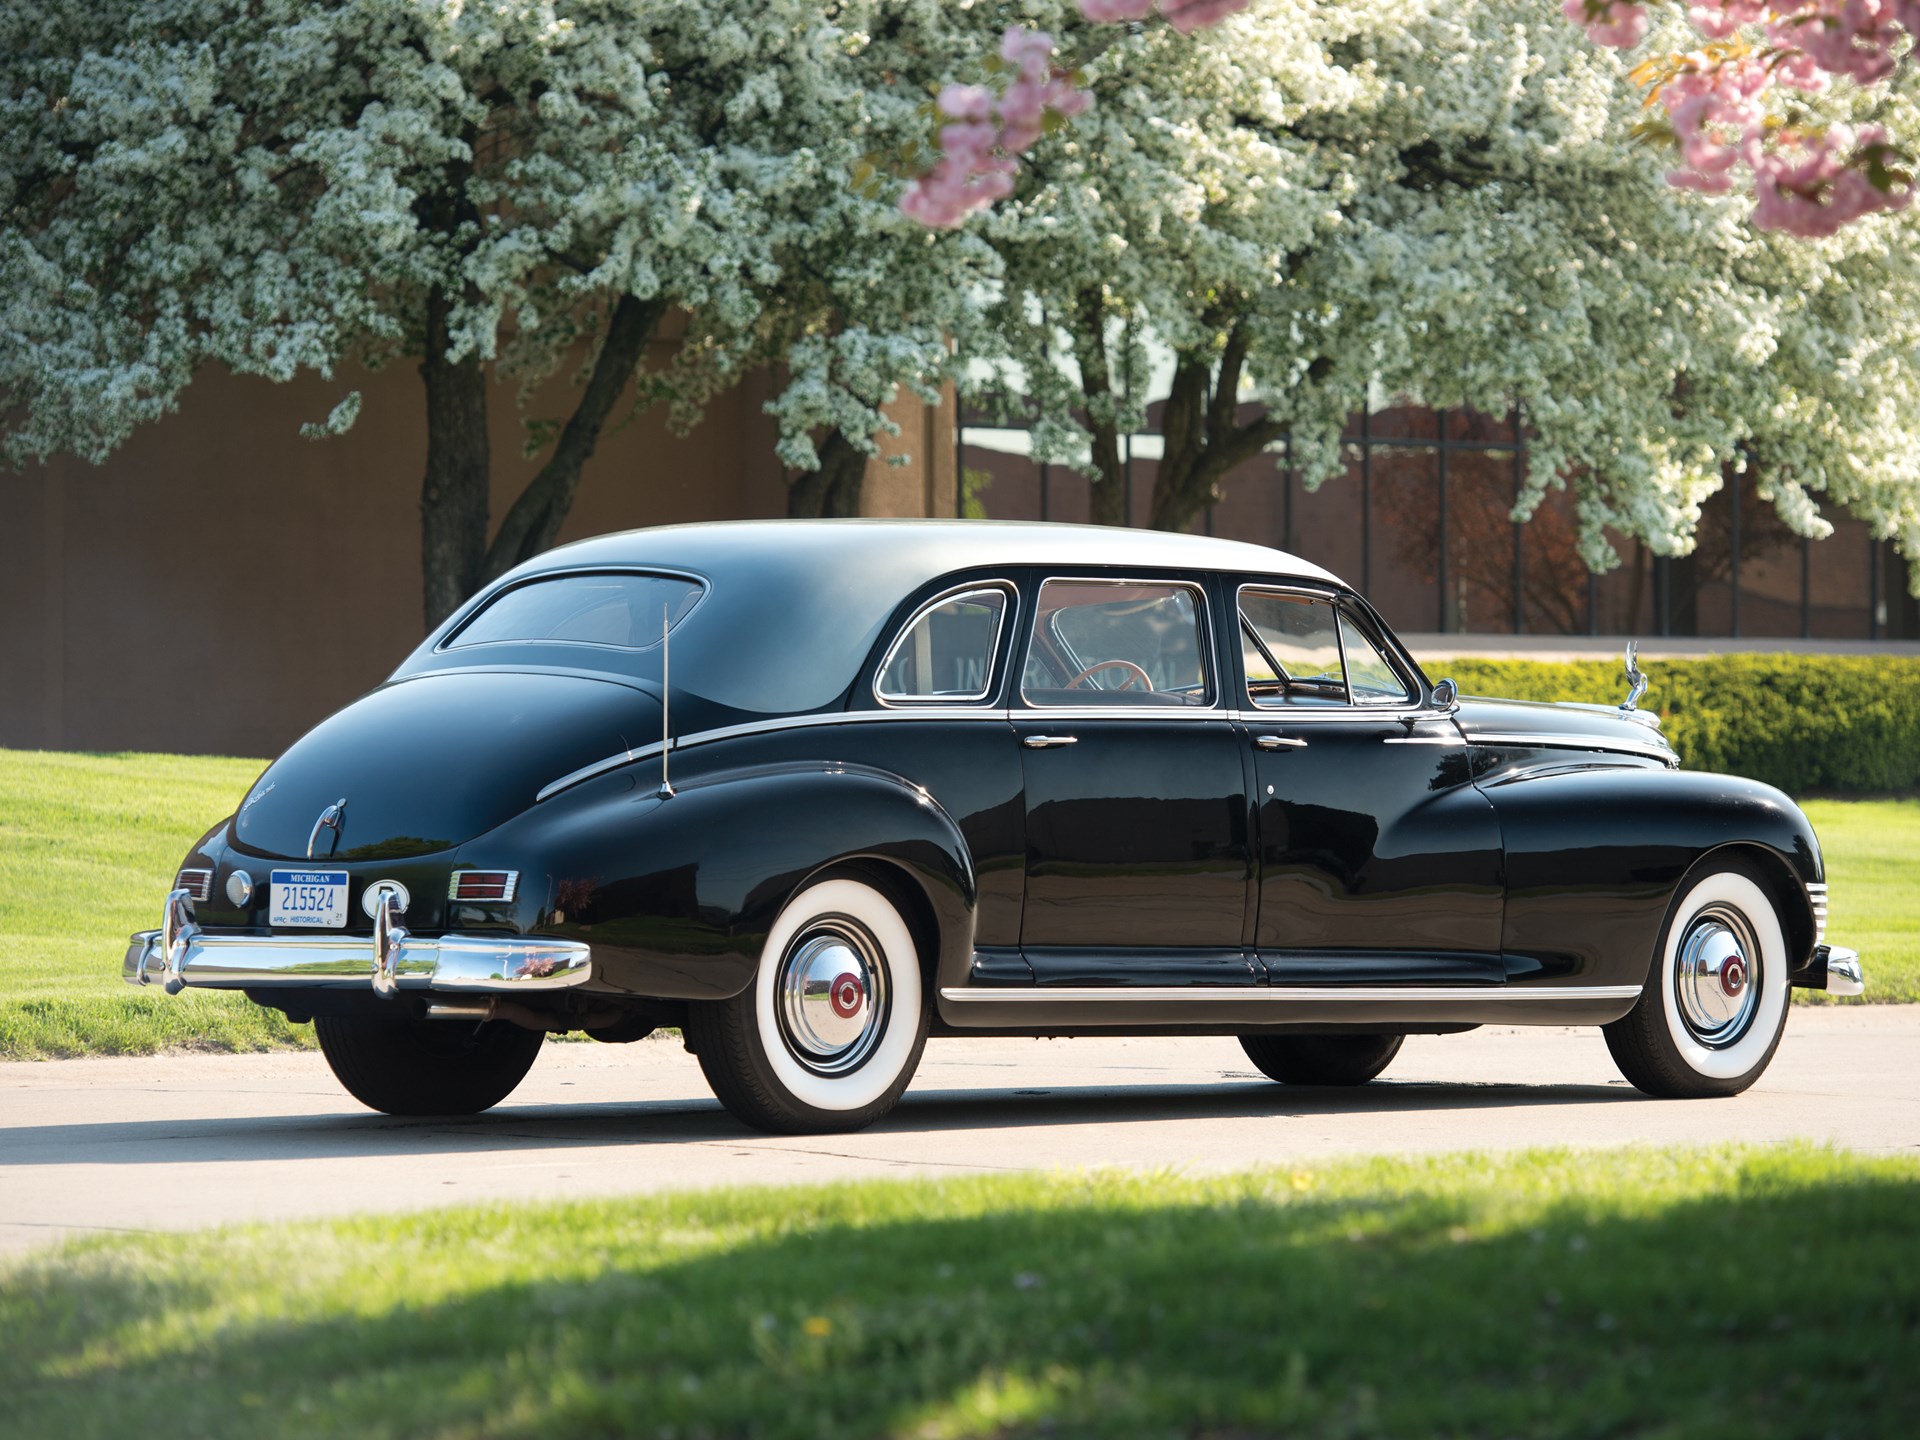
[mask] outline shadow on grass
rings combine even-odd
[[[510,1106],[473,1117],[403,1119],[366,1112],[342,1093],[341,1113],[86,1122],[4,1128],[0,1170],[15,1166],[272,1162],[335,1157],[388,1156],[399,1158],[505,1150],[521,1153],[573,1147],[764,1141],[709,1099]],[[916,1091],[866,1133],[877,1136],[986,1130],[1012,1132],[1035,1127],[1375,1114],[1469,1113],[1503,1108],[1650,1103],[1625,1086],[1390,1083],[1358,1088],[1285,1087],[1264,1081],[1225,1080],[1212,1084],[1150,1084]]]
[[[168,1241],[146,1262],[138,1245],[87,1248],[12,1276],[0,1321],[0,1376],[19,1437],[305,1434],[549,1436],[1265,1435],[1722,1436],[1910,1435],[1920,1410],[1917,1171],[1796,1152],[1525,1157],[1195,1181],[971,1181],[937,1188],[884,1186],[509,1210]]]

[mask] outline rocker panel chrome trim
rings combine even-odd
[[[1056,1002],[1238,1002],[1245,1001],[1325,1003],[1428,1001],[1478,1003],[1524,1000],[1564,1002],[1578,1000],[1621,1000],[1638,998],[1643,986],[1630,985],[1585,987],[1489,986],[1454,988],[1397,986],[1393,987],[1349,986],[1300,987],[1284,986],[1238,987],[1205,986],[941,988],[940,997],[945,1002],[1030,1004]]]

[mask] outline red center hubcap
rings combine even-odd
[[[1735,955],[1728,959],[1722,967],[1720,974],[1721,989],[1728,997],[1736,996],[1744,989],[1747,978],[1747,967],[1742,957]]]
[[[851,973],[844,973],[833,982],[830,991],[830,1002],[836,1015],[844,1019],[853,1017],[859,1012],[864,998],[864,989],[859,978]]]

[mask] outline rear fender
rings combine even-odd
[[[721,999],[737,994],[750,982],[767,934],[790,897],[812,879],[838,867],[857,866],[895,891],[923,945],[929,978],[965,975],[972,953],[977,890],[970,856],[956,824],[924,789],[885,771],[841,764],[805,763],[712,772],[689,780],[669,796],[630,771],[591,781],[535,808],[488,837],[488,851],[521,857],[529,928],[590,944],[594,955],[594,990],[668,999]]]
[[[1739,777],[1636,767],[1598,767],[1527,775],[1481,785],[1500,820],[1506,863],[1507,902],[1502,936],[1512,982],[1573,980],[1598,985],[1643,983],[1675,892],[1692,869],[1719,852],[1741,852],[1765,874],[1779,904],[1794,969],[1803,965],[1813,946],[1813,917],[1805,886],[1824,878],[1818,843],[1810,824],[1792,800],[1773,787]]]

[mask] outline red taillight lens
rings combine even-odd
[[[470,870],[453,872],[450,883],[449,899],[456,902],[481,903],[503,903],[513,900],[517,886],[517,872],[500,870]]]
[[[196,902],[205,902],[210,894],[212,873],[211,869],[182,869],[177,874],[174,888],[183,889],[188,893],[190,899]]]

